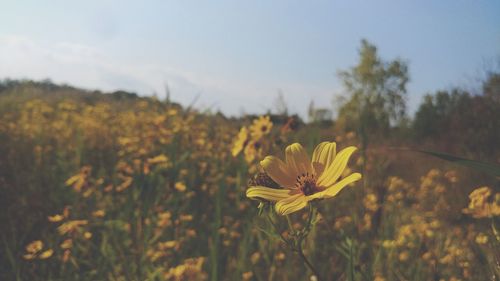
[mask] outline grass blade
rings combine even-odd
[[[459,165],[478,170],[489,174],[496,177],[500,177],[500,165],[496,164],[467,159],[444,153],[432,151],[416,150],[416,151],[436,157],[447,161],[455,163]]]

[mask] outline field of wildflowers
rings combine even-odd
[[[407,150],[390,149],[389,145],[375,144],[363,152],[359,136],[354,132],[339,132],[328,126],[302,123],[293,118],[267,115],[237,119],[181,107],[177,104],[152,98],[123,99],[104,95],[52,95],[36,94],[36,89],[28,88],[29,95],[15,91],[0,97],[0,240],[0,280],[387,280],[500,280],[500,195],[493,177]]]

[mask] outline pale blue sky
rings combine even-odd
[[[410,110],[414,110],[426,92],[449,88],[454,85],[465,84],[483,68],[485,62],[500,58],[500,1],[276,1],[262,0],[240,1],[82,1],[4,1],[0,13],[0,77],[42,79],[47,78],[85,88],[106,90],[125,89],[147,96],[156,91],[160,97],[164,94],[163,85],[168,82],[174,100],[188,105],[199,93],[198,107],[220,109],[227,114],[260,113],[272,108],[279,89],[282,91],[292,111],[304,115],[311,99],[319,106],[333,107],[332,98],[343,90],[336,73],[355,64],[361,39],[366,38],[378,47],[382,57],[389,60],[398,57],[408,60],[411,78],[408,88]]]

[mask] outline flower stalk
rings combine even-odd
[[[323,280],[320,276],[319,272],[314,266],[312,262],[308,259],[303,250],[303,244],[310,232],[316,221],[317,213],[318,215],[317,208],[313,204],[309,204],[307,221],[305,226],[301,230],[297,230],[294,228],[290,217],[286,216],[287,221],[289,229],[288,232],[289,233],[288,238],[283,235],[276,223],[271,217],[269,213],[267,213],[267,218],[274,230],[285,244],[292,252],[296,252],[301,259],[309,270],[313,273],[318,281]]]

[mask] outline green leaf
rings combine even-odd
[[[282,240],[280,236],[277,234],[272,233],[258,226],[255,226],[258,230],[262,232],[268,236],[273,239],[280,240]],[[286,242],[285,240],[284,242]]]
[[[500,177],[500,165],[496,164],[483,162],[474,160],[467,159],[439,152],[420,150],[416,150],[416,151],[436,157],[450,162],[456,163],[456,164],[475,169],[489,174],[496,177]]]
[[[350,255],[349,254],[348,249],[343,248],[346,246],[342,245],[343,246],[334,245],[334,248],[345,258],[349,260]]]
[[[16,276],[17,274],[17,266],[16,259],[15,259],[13,254],[10,248],[6,238],[3,236],[2,235],[2,240],[4,244],[7,257],[10,263],[13,270],[14,271],[16,271]]]

